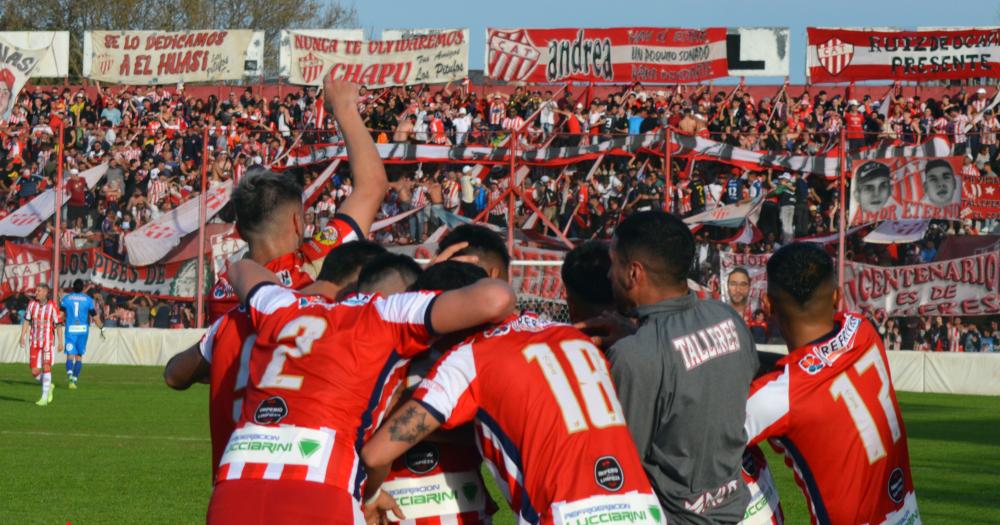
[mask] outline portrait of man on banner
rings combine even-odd
[[[939,158],[899,158],[868,160],[856,165],[851,183],[849,217],[852,226],[877,222],[936,219],[959,220],[961,215],[961,189],[959,175],[963,157],[943,157]]]

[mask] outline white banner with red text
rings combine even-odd
[[[895,244],[910,243],[918,241],[922,239],[926,233],[930,224],[930,220],[904,220],[900,221],[886,221],[880,224],[872,231],[863,238],[864,242],[876,244]]]
[[[320,37],[294,31],[289,32],[290,59],[289,82],[298,85],[322,85],[323,79],[328,75],[372,88],[443,83],[464,79],[468,76],[468,29],[463,29],[429,35],[421,35],[399,40],[344,40]]]
[[[50,47],[31,49],[18,47],[0,37],[0,123],[8,120],[13,109],[19,93],[43,58],[51,54]]]
[[[637,82],[664,83],[688,83],[723,77],[729,75],[726,47],[726,28],[685,29],[680,28],[627,27],[623,28],[523,28],[486,30],[486,73],[489,78],[515,82],[553,82],[576,81],[628,83]]]
[[[1000,253],[994,251],[985,254],[918,265],[885,267],[849,262],[845,266],[845,277],[843,288],[849,309],[856,311],[869,311],[880,317],[884,313],[891,317],[912,316],[976,316],[1000,314]]]
[[[13,237],[25,237],[29,235],[39,226],[53,215],[55,211],[55,188],[51,188],[42,192],[16,211],[0,220],[0,236]],[[87,184],[88,189],[92,189],[108,170],[108,164],[102,164],[87,170],[80,174]],[[67,201],[69,194],[68,190],[64,190],[63,204]]]
[[[116,84],[145,85],[174,84],[180,82],[201,82],[227,80],[237,80],[243,77],[247,49],[253,37],[253,30],[200,30],[196,31],[89,31],[90,72],[87,78]]]
[[[962,157],[944,157],[946,158],[882,159],[854,163],[849,212],[849,225],[856,225],[875,222],[928,219],[959,220],[961,213],[961,199],[962,195],[958,173],[962,165]]]
[[[961,215],[963,219],[1000,219],[1000,177],[964,177],[962,191],[962,208]]]
[[[200,198],[192,198],[171,211],[144,225],[125,236],[125,245],[130,263],[137,266],[145,266],[159,261],[178,245],[185,236],[197,230],[200,224],[199,215]],[[228,202],[231,196],[233,185],[232,180],[228,180],[206,191],[206,221],[212,219]]]

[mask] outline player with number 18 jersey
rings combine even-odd
[[[778,369],[759,378],[752,383],[747,409],[746,428],[751,445],[768,438],[776,451],[783,453],[807,499],[814,524],[872,524],[913,525],[921,523],[912,480],[906,434],[889,372],[888,360],[880,337],[869,320],[852,312],[836,314],[834,330],[823,338],[796,349],[778,362]]]
[[[550,323],[529,314],[514,318],[476,335],[445,354],[415,392],[413,399],[441,422],[444,429],[475,421],[476,439],[485,459],[512,507],[523,523],[602,523],[616,521],[635,523],[662,523],[663,514],[646,476],[627,426],[604,357],[585,335],[569,325]]]

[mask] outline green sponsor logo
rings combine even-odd
[[[467,499],[471,502],[475,501],[478,494],[479,487],[474,483],[469,483],[463,484],[462,490]]]
[[[646,522],[653,518],[658,522],[660,518],[654,518],[654,516],[659,514],[659,510],[657,507],[655,515],[651,515],[655,507],[650,506],[650,515],[642,511],[616,511],[604,512],[577,518],[569,522],[573,525],[595,525],[609,523],[627,523]]]
[[[321,448],[321,444],[318,441],[310,439],[303,439],[298,442],[298,447],[300,452],[303,457],[308,458],[318,450]]]
[[[650,505],[649,510],[651,516],[657,523],[661,523],[661,509],[656,505]]]
[[[753,500],[746,510],[744,518],[744,521],[750,518],[769,506],[768,498],[762,494],[755,500]]]
[[[450,501],[457,501],[458,497],[457,491],[449,490],[422,494],[418,494],[403,496],[396,499],[397,503],[402,507],[407,506],[431,504],[441,504]]]
[[[248,440],[238,442],[233,444],[228,447],[227,452],[243,451],[264,452],[275,454],[292,451],[292,443],[277,443],[270,441]]]

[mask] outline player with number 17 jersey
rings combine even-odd
[[[508,501],[523,523],[602,523],[615,520],[636,523],[661,523],[664,515],[647,479],[625,421],[603,354],[582,333],[570,326],[546,322],[528,314],[514,318],[476,335],[445,354],[412,397],[440,422],[443,428],[452,428],[474,420],[478,445]]]
[[[751,445],[768,438],[775,451],[783,453],[807,499],[814,524],[869,524],[915,525],[921,522],[912,481],[906,434],[889,372],[888,360],[880,337],[869,320],[852,312],[836,314],[834,330],[823,338],[796,349],[778,362],[778,368],[752,382],[747,408],[746,428]]]
[[[341,517],[344,523],[360,520],[361,488],[365,475],[359,464],[358,451],[369,434],[378,426],[393,394],[402,379],[408,358],[427,349],[432,330],[427,321],[436,292],[400,293],[389,297],[359,295],[335,304],[320,297],[302,295],[268,282],[258,286],[248,294],[247,311],[258,337],[250,357],[248,382],[240,421],[229,440],[221,460],[215,492],[209,512],[209,522],[223,520],[242,505],[239,490],[242,481],[307,482],[329,488],[320,499],[326,502],[325,513]],[[292,507],[303,502],[283,501]]]

